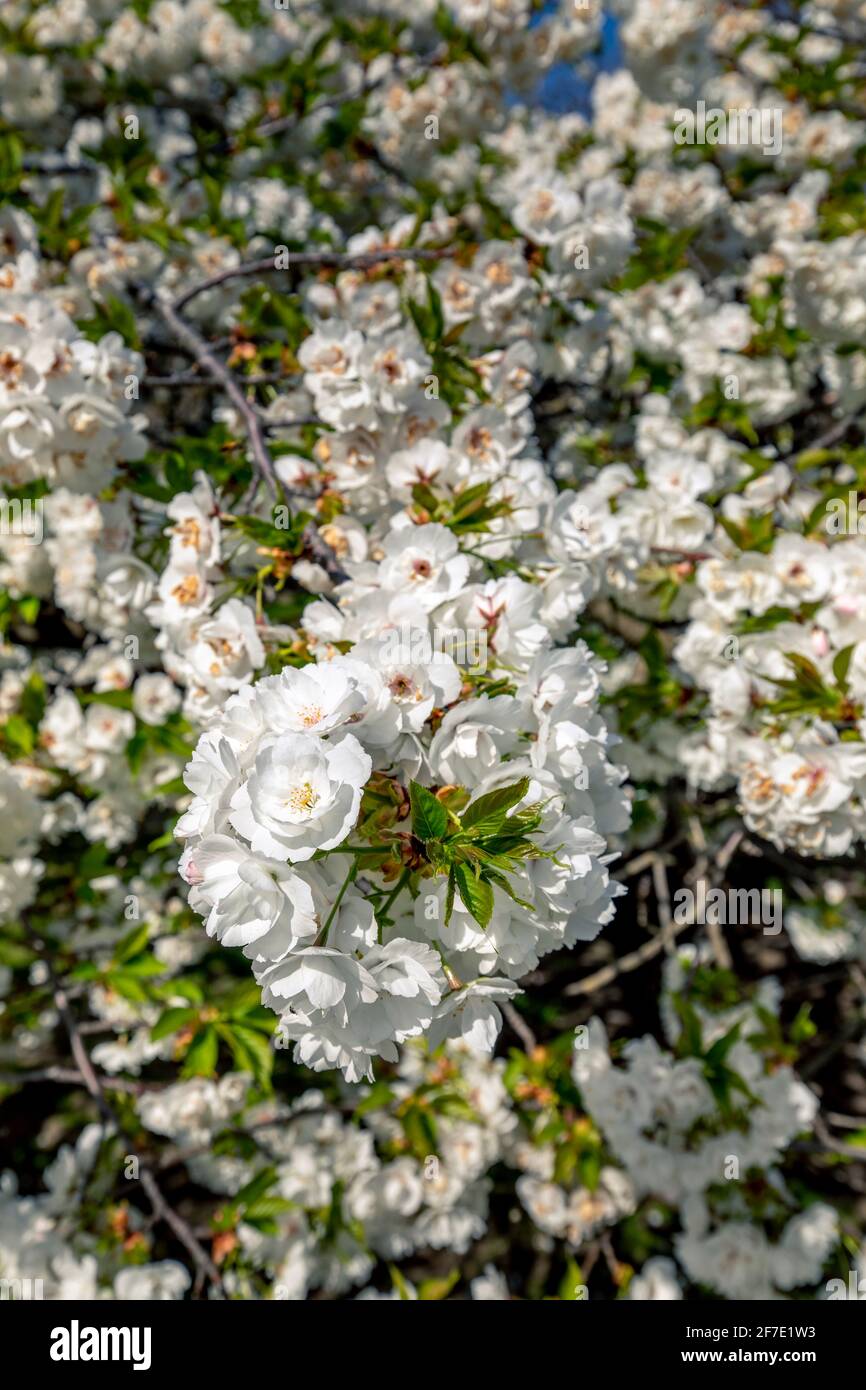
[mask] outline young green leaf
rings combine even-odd
[[[164,1011],[151,1030],[151,1040],[157,1041],[179,1030],[195,1021],[199,1016],[199,1009],[191,1007],[173,1007]]]
[[[218,1038],[214,1027],[208,1026],[195,1036],[185,1056],[182,1072],[184,1077],[199,1076],[212,1076],[215,1072],[218,1054]]]
[[[456,886],[456,875],[454,866],[452,865],[449,871],[445,906],[444,925],[449,926],[453,912]]]
[[[410,781],[410,801],[412,816],[412,829],[415,836],[423,842],[442,839],[446,832],[448,824],[447,811],[430,791],[415,781]]]
[[[513,784],[494,790],[480,797],[466,808],[461,817],[461,825],[465,831],[470,831],[474,839],[495,834],[503,827],[509,811],[522,800],[528,790],[529,779],[525,777]]]
[[[474,875],[468,866],[462,862],[456,864],[454,870],[457,890],[466,908],[482,928],[486,928],[492,916],[494,901],[493,890],[489,882]]]

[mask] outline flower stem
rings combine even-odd
[[[326,944],[330,927],[347,889],[354,880],[359,870],[359,864],[356,859],[351,865],[337,895],[322,929],[316,940],[316,946],[322,946]]]
[[[379,924],[379,939],[381,944],[381,934],[391,906],[408,882],[412,871],[409,867],[404,867],[394,887],[385,901],[382,907],[376,914]]]

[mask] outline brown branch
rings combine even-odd
[[[21,165],[22,172],[48,177],[60,175],[64,176],[77,174],[82,175],[96,175],[102,166],[87,162],[61,160],[55,164],[45,163],[43,156],[30,156],[26,154],[22,156]]]
[[[435,248],[396,248],[360,253],[338,252],[324,248],[316,251],[288,252],[288,264],[285,268],[276,266],[274,255],[230,267],[200,282],[184,293],[173,302],[173,309],[180,311],[199,294],[235,279],[252,277],[310,267],[321,266],[336,269],[364,269],[394,261],[438,261],[454,254],[457,247]]]
[[[256,471],[266,480],[274,494],[278,496],[278,484],[271,459],[265,443],[258,415],[240,387],[234,373],[219,360],[203,337],[180,316],[179,309],[180,301],[174,304],[145,289],[140,289],[139,298],[157,313],[174,338],[185,347],[223,389],[242,418]]]
[[[616,962],[564,987],[563,994],[569,996],[589,994],[610,984],[622,974],[632,972],[670,946],[677,936],[696,924],[686,921],[679,924],[672,920],[650,940],[634,951],[622,957]]]
[[[351,1106],[336,1106],[327,1104],[320,1107],[298,1109],[289,1114],[278,1114],[245,1125],[242,1130],[235,1131],[246,1136],[253,1136],[259,1131],[276,1127],[285,1128],[303,1119],[325,1114],[336,1115],[349,1119],[356,1113]],[[213,1148],[213,1139],[209,1138],[206,1142],[192,1146],[168,1151],[160,1162],[159,1171],[164,1172],[186,1163],[190,1159],[211,1153]]]
[[[140,303],[157,314],[178,344],[209,374],[213,382],[224,390],[241,417],[249,443],[256,478],[244,499],[245,504],[251,504],[258,489],[258,479],[265,479],[275,497],[281,492],[265,437],[268,426],[248,399],[232,371],[218,359],[204,337],[183,318],[182,311],[190,301],[205,291],[238,278],[268,274],[277,271],[273,256],[227,268],[199,283],[171,302],[145,286],[136,291]],[[456,247],[443,248],[396,248],[363,253],[344,253],[326,250],[289,253],[288,269],[315,266],[362,269],[396,260],[438,260],[453,254]],[[335,583],[348,579],[332,549],[322,538],[312,521],[304,531],[304,542],[312,557]]]
[[[322,425],[318,416],[302,416],[284,420],[262,421],[262,429],[267,434],[277,433],[282,430]]]
[[[53,968],[47,944],[25,923],[35,946],[46,967],[53,992],[53,1000],[68,1037],[71,1051],[83,1084],[93,1099],[107,1127],[121,1132],[121,1125],[106,1096],[103,1081],[95,1069],[82,1039],[64,989]],[[206,1277],[219,1295],[225,1297],[225,1292],[221,1277],[213,1261],[197,1239],[188,1223],[167,1203],[151,1171],[139,1161],[139,1178],[155,1215],[167,1224],[193,1260],[198,1272],[199,1284]]]
[[[336,93],[327,93],[317,100],[305,111],[292,113],[266,120],[254,130],[257,138],[269,138],[297,128],[302,123],[322,110],[346,101],[355,101],[365,98],[390,79],[390,71],[374,81],[364,84],[355,90],[345,89]],[[443,57],[448,48],[443,46]],[[428,58],[428,64],[434,61]]]
[[[282,494],[265,440],[265,427],[255,406],[249,401],[232,371],[218,359],[204,338],[179,314],[178,303],[172,303],[156,295],[152,290],[142,287],[137,291],[140,302],[155,311],[172,334],[210,374],[212,378],[224,391],[240,414],[248,439],[255,473],[268,484],[274,496]],[[304,531],[304,541],[313,558],[336,583],[347,579],[334,552],[321,537],[315,524],[311,522]],[[257,490],[256,480],[244,499],[245,504],[250,504]]]
[[[175,375],[161,376],[148,374],[143,379],[143,384],[149,387],[176,389],[191,387],[212,389],[220,384],[212,378],[194,373],[179,373]],[[298,373],[262,373],[239,378],[244,386],[276,385],[284,381],[300,379]]]
[[[808,465],[810,461],[810,456],[831,448],[842,439],[849,429],[857,423],[857,411],[833,423],[813,441],[782,461],[798,467]],[[816,459],[815,463],[821,462]]]
[[[0,1072],[0,1085],[22,1085],[37,1082],[50,1082],[84,1087],[90,1090],[83,1073],[74,1069],[52,1065],[42,1068],[31,1068],[19,1072],[11,1071]],[[140,1096],[146,1090],[159,1088],[147,1083],[130,1081],[120,1078],[103,1076],[101,1080],[103,1087]]]
[[[687,819],[689,841],[696,852],[696,859],[693,867],[685,877],[690,888],[694,888],[700,880],[709,877],[710,861],[706,839],[703,828],[697,816],[689,813]],[[732,969],[732,958],[719,923],[708,919],[704,924],[716,964],[720,970],[728,970]],[[741,833],[735,831],[723,847],[723,853],[733,852],[740,840],[733,838]],[[721,852],[714,860],[720,871],[724,872]]]
[[[678,547],[654,546],[650,548],[652,554],[661,554],[673,556],[682,560],[696,563],[720,557],[710,552],[683,550]]]
[[[508,1001],[501,1001],[499,1007],[512,1030],[521,1041],[527,1054],[532,1052],[537,1045],[537,1040],[532,1030],[514,1005]]]

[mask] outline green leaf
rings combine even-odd
[[[590,1149],[581,1154],[577,1166],[580,1180],[586,1188],[593,1192],[597,1189],[602,1169],[602,1155],[599,1149]]]
[[[389,1265],[389,1272],[392,1278],[393,1286],[397,1289],[401,1301],[414,1301],[412,1295],[412,1291],[401,1271],[395,1265]]]
[[[457,889],[466,908],[482,928],[486,928],[492,915],[494,903],[493,889],[488,881],[474,875],[467,865],[461,862],[456,864],[454,868]]]
[[[0,193],[11,193],[16,189],[20,181],[22,162],[22,143],[18,136],[10,132],[0,134]]]
[[[28,680],[20,699],[20,712],[27,721],[34,726],[38,726],[43,716],[46,704],[46,687],[44,679],[38,672],[34,672]],[[23,600],[19,605],[19,609],[23,609]]]
[[[580,1267],[571,1256],[569,1256],[565,1273],[560,1283],[558,1290],[559,1298],[564,1301],[575,1301],[579,1293],[582,1298],[585,1286],[583,1275]]]
[[[36,737],[34,729],[21,715],[12,714],[2,727],[3,740],[13,757],[20,755],[28,756],[34,750]]]
[[[221,1014],[227,1018],[245,1018],[255,1007],[260,1006],[261,996],[261,987],[251,978],[236,985],[225,998],[220,1000],[220,1006]],[[273,1025],[274,1016],[271,1010],[267,1011]]]
[[[268,1092],[271,1088],[271,1079],[275,1056],[272,1044],[273,1030],[266,1036],[255,1027],[248,1027],[235,1022],[219,1025],[219,1034],[230,1048],[234,1062],[239,1070],[250,1073],[258,1085]]]
[[[677,1050],[681,1055],[703,1057],[703,1050],[702,1031],[699,1018],[694,1008],[682,995],[672,995],[672,1002],[682,1024],[682,1033],[677,1045]]]
[[[848,674],[856,644],[851,644],[837,653],[832,665],[833,674],[840,689],[844,691],[848,690]]]
[[[235,1205],[246,1208],[252,1206],[262,1199],[277,1180],[278,1175],[276,1170],[272,1165],[263,1169],[250,1180],[237,1194],[234,1200]]]
[[[115,948],[114,953],[114,961],[118,964],[128,961],[142,952],[146,947],[149,936],[149,929],[146,923],[135,927],[122,938]]]
[[[519,896],[505,875],[489,868],[484,871],[488,882],[499,887],[516,903],[530,913],[536,912],[535,906],[529,901]]]
[[[244,1220],[255,1224],[278,1216],[296,1208],[297,1204],[287,1199],[277,1196],[264,1196],[247,1206],[244,1213]]]
[[[373,1084],[370,1091],[355,1107],[354,1114],[356,1118],[364,1115],[387,1107],[395,1097],[395,1093],[387,1082],[382,1079]]]
[[[170,829],[148,843],[147,848],[148,852],[151,853],[169,846],[174,842],[174,830]]]
[[[801,683],[809,690],[813,691],[817,694],[824,694],[825,688],[820,673],[814,663],[808,658],[797,652],[785,652],[785,658],[794,669]]]
[[[165,963],[160,961],[153,953],[146,952],[124,962],[108,972],[108,979],[114,979],[120,977],[146,978],[164,975],[168,968]]]
[[[89,846],[79,861],[77,876],[80,882],[86,882],[103,874],[109,864],[108,853],[104,844],[94,844]]]
[[[199,1016],[198,1009],[191,1007],[178,1007],[166,1009],[151,1029],[151,1040],[158,1041],[194,1022]]]
[[[807,1003],[802,1005],[792,1023],[789,1032],[792,1043],[799,1045],[808,1041],[816,1035],[817,1031],[816,1025],[811,1018],[811,1006]]]
[[[105,333],[111,331],[119,332],[129,346],[138,349],[141,345],[136,319],[132,307],[127,303],[113,295],[107,295],[103,309],[104,323],[100,323],[100,337]]]
[[[412,816],[412,830],[416,837],[423,842],[442,839],[447,831],[448,817],[446,809],[429,790],[412,780],[409,787]]]
[[[5,938],[0,938],[0,964],[13,969],[18,968],[23,968],[30,965],[36,957],[34,951],[20,943],[11,941]]]
[[[143,1004],[149,1002],[148,991],[133,977],[117,973],[108,978],[111,989],[122,997],[136,1004]]]
[[[471,831],[473,838],[487,837],[499,831],[506,820],[508,811],[522,800],[529,788],[529,778],[523,777],[515,784],[497,789],[480,797],[466,808],[461,817],[461,823],[464,830]]]
[[[19,600],[18,605],[18,610],[21,618],[25,623],[34,624],[39,614],[41,604],[41,600],[35,596],[27,596]]]
[[[722,1037],[717,1040],[706,1053],[705,1063],[711,1067],[717,1067],[722,1065],[731,1049],[739,1039],[742,1026],[741,1021],[736,1024]]]
[[[215,1072],[218,1054],[218,1036],[213,1026],[207,1026],[195,1037],[185,1056],[182,1072],[183,1077],[198,1076],[212,1076]]]
[[[449,870],[445,907],[444,926],[449,926],[453,912],[456,886],[456,878],[454,865]]]
[[[423,1281],[418,1287],[418,1297],[420,1301],[440,1301],[446,1298],[459,1280],[460,1274],[459,1269],[454,1269],[445,1276],[433,1278]]]
[[[467,1123],[475,1124],[479,1123],[478,1117],[474,1109],[466,1099],[455,1092],[447,1092],[435,1098],[430,1102],[435,1112],[450,1118],[459,1119]]]

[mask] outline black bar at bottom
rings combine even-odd
[[[339,1354],[342,1317],[351,1316],[351,1337],[343,1343],[357,1365],[358,1341],[384,1325],[371,1322],[368,1304],[347,1315],[346,1306],[313,1299],[303,1305],[267,1302],[49,1302],[0,1300],[0,1334],[6,1333],[6,1346],[27,1345],[28,1368],[52,1379],[83,1372],[184,1373],[206,1378],[212,1372],[222,1381],[234,1367],[248,1374],[258,1368],[303,1364],[322,1332],[326,1336],[328,1378],[333,1380],[335,1351]],[[856,1365],[862,1353],[864,1317],[834,1301],[640,1303],[578,1301],[579,1305],[557,1323],[530,1324],[533,1333],[569,1337],[561,1346],[566,1360],[586,1366],[589,1354],[618,1374],[633,1368],[638,1373],[735,1365],[773,1371],[797,1366],[828,1372],[841,1357]],[[486,1360],[498,1343],[475,1309],[470,1330],[482,1333]],[[440,1311],[426,1327],[433,1334],[442,1327]],[[293,1334],[298,1340],[284,1362]],[[501,1326],[513,1334],[514,1323]]]

